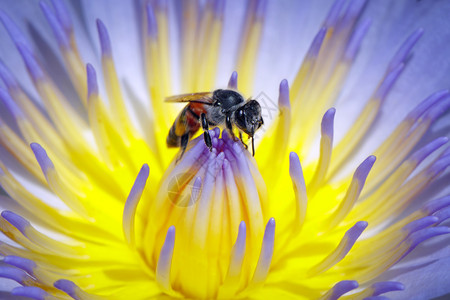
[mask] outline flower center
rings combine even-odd
[[[225,130],[220,138],[220,130],[216,128],[210,131],[213,147],[212,152],[205,146],[202,135],[191,142],[192,147],[186,151],[181,160],[173,163],[164,176],[155,199],[150,208],[150,221],[144,230],[144,243],[147,249],[156,249],[151,253],[145,253],[145,259],[150,267],[156,270],[156,277],[167,293],[174,295],[182,295],[195,298],[231,297],[244,290],[263,273],[258,258],[265,251],[270,250],[265,259],[270,264],[273,241],[265,232],[265,226],[269,219],[265,212],[266,187],[251,155],[239,140],[234,141]],[[273,233],[275,224],[272,219],[266,229]],[[267,241],[264,247],[263,237]],[[162,275],[163,269],[168,273]]]

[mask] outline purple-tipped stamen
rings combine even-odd
[[[27,272],[28,274],[33,275],[36,264],[35,262],[29,259],[17,256],[11,255],[4,257],[3,262],[21,269]]]
[[[342,18],[342,23],[341,21],[340,27],[350,26],[349,25],[349,23],[355,21],[360,15],[364,9],[365,6],[367,2],[367,0],[354,0],[349,3],[345,12]]]
[[[421,162],[432,153],[447,143],[449,139],[446,137],[439,137],[417,151],[413,154],[412,154],[408,160],[413,161],[414,161],[418,164]]]
[[[406,119],[412,120],[416,120],[431,108],[440,103],[446,99],[450,95],[448,90],[442,90],[444,91],[439,91],[434,93],[428,97],[420,103],[407,115]]]
[[[446,98],[446,99],[436,104],[427,111],[424,115],[424,119],[429,119],[432,124],[435,120],[436,120],[446,112],[447,112],[450,107],[450,99]]]
[[[191,205],[195,203],[200,195],[201,191],[202,184],[202,180],[201,177],[197,176],[192,187],[190,199],[189,204]]]
[[[308,276],[311,277],[322,273],[330,269],[344,258],[348,253],[356,242],[359,237],[369,224],[364,221],[359,221],[347,231],[337,247],[325,258],[319,263],[308,271]]]
[[[22,270],[14,267],[4,266],[0,266],[0,278],[5,278],[13,280],[17,282],[17,283],[24,284],[29,278],[29,276]]]
[[[18,230],[25,236],[26,236],[26,229],[30,227],[31,226],[29,222],[29,221],[18,215],[13,212],[5,210],[1,214],[2,217]]]
[[[31,143],[30,146],[39,164],[44,175],[47,174],[48,170],[50,169],[54,169],[54,166],[52,162],[48,156],[44,148],[37,143]]]
[[[28,71],[30,75],[35,82],[41,79],[45,76],[43,71],[39,64],[32,53],[24,44],[18,42],[17,47],[20,53]]]
[[[431,216],[428,216],[415,220],[409,223],[403,227],[403,230],[407,232],[409,234],[408,235],[414,232],[421,230],[430,226],[437,223],[439,219],[437,218],[439,217]]]
[[[359,165],[354,174],[353,178],[357,180],[359,183],[359,188],[362,189],[368,175],[376,160],[375,156],[372,155],[367,158]]]
[[[311,44],[305,57],[305,60],[309,60],[317,58],[317,57],[319,53],[324,39],[327,32],[327,28],[323,27],[322,27],[316,35],[313,40]]]
[[[358,221],[355,225],[350,228],[345,234],[343,240],[345,240],[345,244],[343,253],[342,258],[349,252],[359,237],[366,228],[367,228],[368,224],[366,221]]]
[[[315,194],[319,185],[322,183],[327,173],[331,159],[333,143],[334,127],[334,117],[336,112],[335,108],[330,108],[324,115],[322,119],[321,126],[320,153],[318,163],[315,170],[314,175],[310,182],[308,186],[308,190],[311,191],[311,195]]]
[[[264,17],[266,13],[267,5],[268,1],[266,0],[257,0],[257,3],[256,3],[254,15],[255,15],[255,20],[262,20]]]
[[[68,9],[63,0],[51,0],[51,2],[55,10],[55,14],[59,22],[65,31],[67,35],[71,34],[73,30],[73,24]]]
[[[59,46],[64,49],[68,49],[70,46],[70,42],[66,32],[49,6],[44,1],[40,1],[40,6],[52,30],[57,41]]]
[[[27,297],[36,300],[44,300],[48,298],[49,294],[41,288],[32,286],[21,286],[13,289],[11,292],[12,295],[17,296]]]
[[[0,10],[0,21],[2,22],[10,37],[16,46],[20,44],[24,45],[30,52],[33,49],[29,43],[28,39],[24,36],[22,32],[19,28],[9,17],[3,10]]]
[[[371,24],[371,20],[365,20],[365,21],[358,25],[352,35],[348,44],[347,45],[344,55],[345,60],[350,61],[354,60],[355,57],[358,52],[362,42],[367,33],[369,29]]]
[[[279,87],[279,94],[278,103],[279,107],[283,107],[290,108],[290,104],[289,87],[288,81],[285,79],[283,79],[280,84]]]
[[[95,69],[92,65],[88,63],[86,66],[87,78],[87,89],[88,93],[87,98],[88,100],[93,95],[98,95],[98,89],[97,78]]]
[[[425,214],[430,215],[440,210],[449,206],[450,206],[450,195],[449,195],[441,198],[432,200],[425,204],[422,210]]]
[[[443,209],[442,209],[435,213],[434,215],[438,220],[436,225],[440,225],[441,224],[450,218],[450,208],[448,207]]]
[[[395,68],[400,64],[405,63],[411,51],[423,34],[424,30],[421,28],[419,28],[412,33],[403,43],[398,50],[391,60],[387,69],[387,72],[389,72]]]
[[[7,91],[1,88],[0,89],[0,100],[6,107],[14,118],[19,119],[24,118],[24,115],[21,109],[11,97]]]
[[[155,39],[158,37],[158,28],[155,14],[152,3],[150,2],[148,2],[146,6],[147,27],[147,34],[150,38]]]
[[[219,19],[223,17],[224,13],[225,5],[225,0],[215,0],[213,4],[213,11],[214,17]]]
[[[322,300],[336,300],[348,292],[355,289],[359,286],[357,281],[351,280],[344,280],[335,284],[331,290],[324,295],[321,299]]]
[[[323,27],[327,28],[335,26],[342,11],[346,2],[346,0],[336,0],[331,7],[325,20],[324,25]]]
[[[421,243],[430,238],[441,235],[450,233],[450,227],[440,226],[438,227],[431,227],[420,230],[411,234],[407,240],[410,246],[408,250],[403,254],[399,260],[401,260],[413,250]]]
[[[371,285],[372,290],[373,288],[373,292],[372,296],[377,296],[388,292],[395,291],[399,291],[404,290],[404,286],[402,283],[393,281],[387,281],[385,282],[377,282]]]
[[[404,69],[404,64],[399,64],[399,65],[387,74],[380,85],[377,89],[374,94],[374,98],[379,100],[379,101],[383,102],[389,92],[401,74]]]
[[[54,283],[54,287],[64,292],[74,299],[77,300],[81,300],[79,296],[77,294],[77,290],[78,292],[79,288],[76,284],[69,280],[62,279],[55,282]]]
[[[321,124],[321,132],[322,136],[326,136],[330,139],[333,140],[334,117],[336,112],[336,108],[329,108],[331,109],[327,110],[323,117]]]
[[[146,184],[149,174],[149,168],[147,164],[144,164],[141,168],[134,183],[128,196],[124,207],[123,218],[123,232],[126,240],[130,245],[134,245],[134,223],[137,206],[138,204]]]
[[[0,59],[0,77],[3,82],[8,90],[15,89],[17,89],[18,88],[18,84],[15,78],[9,70]]]
[[[294,152],[291,152],[289,157],[290,161],[289,173],[292,180],[299,183],[303,182],[304,185],[304,179],[301,165],[299,159],[298,155]]]
[[[391,299],[385,296],[372,296],[370,297],[366,297],[362,300],[389,300]]]
[[[232,75],[230,77],[228,84],[228,88],[231,89],[237,90],[237,85],[238,73],[235,71],[233,71]]]
[[[110,38],[107,30],[106,27],[103,22],[99,19],[97,19],[96,24],[97,22],[97,27],[100,43],[102,56],[111,56],[112,52],[112,50]]]
[[[175,226],[170,226],[167,232],[166,237],[159,256],[156,271],[156,278],[157,282],[161,285],[164,290],[170,290],[170,272],[172,261],[175,239]]]
[[[445,156],[439,159],[429,167],[426,171],[429,176],[433,178],[441,174],[446,168],[450,166],[450,158],[449,156]]]
[[[266,278],[271,264],[274,246],[275,234],[275,219],[271,218],[268,222],[266,226],[260,255],[252,280],[253,283],[257,284],[263,282]]]
[[[232,249],[230,257],[230,263],[227,275],[227,277],[235,277],[239,275],[241,271],[245,253],[246,247],[246,225],[244,221],[241,221],[239,225],[239,229],[237,238],[235,243]]]
[[[295,152],[291,152],[289,158],[289,172],[294,188],[295,195],[296,199],[296,218],[295,223],[294,233],[299,231],[303,225],[306,214],[308,202],[308,198],[302,169],[300,161],[298,156]]]

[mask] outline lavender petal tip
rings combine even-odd
[[[64,2],[65,1],[59,0],[51,0],[51,2],[55,10],[57,18],[61,25],[63,27],[67,34],[70,34],[73,29],[73,24],[67,7]]]
[[[413,154],[411,155],[410,160],[416,161],[418,163],[422,162],[425,158],[438,149],[447,143],[449,139],[446,137],[439,137],[428,144]]]
[[[389,300],[391,299],[385,296],[370,296],[372,297],[367,297],[362,300]]]
[[[86,66],[87,78],[88,95],[88,99],[93,95],[97,95],[98,93],[98,86],[96,73],[95,69],[92,65],[88,63]]]
[[[5,278],[13,280],[19,283],[23,283],[27,278],[27,277],[26,273],[22,270],[13,267],[5,266],[0,266],[0,278]]]
[[[99,19],[98,18],[96,22],[97,24],[97,28],[100,42],[102,55],[109,56],[111,55],[112,51],[111,43],[109,35],[106,27],[103,22]]]
[[[30,146],[43,172],[45,173],[50,169],[54,169],[54,166],[52,162],[48,156],[45,150],[42,146],[37,143],[31,143]]]
[[[357,281],[351,280],[344,280],[339,282],[334,285],[331,291],[331,295],[326,299],[331,300],[335,300],[337,299],[346,293],[354,289],[358,288],[359,285]]]
[[[325,136],[333,137],[333,130],[334,124],[333,126],[336,109],[334,108],[330,108],[330,109],[326,111],[322,119],[321,127],[321,131],[322,135],[327,135]]]
[[[279,89],[279,96],[278,105],[281,107],[285,107],[290,108],[290,102],[289,97],[290,99],[289,92],[289,85],[287,80],[285,79],[283,79],[280,84]]]
[[[70,47],[69,37],[66,34],[66,32],[57,18],[51,10],[47,3],[41,0],[39,4],[53,32],[60,47],[66,49]]]
[[[438,218],[437,225],[439,225],[441,224],[450,218],[450,208],[445,208],[435,213],[434,216]]]
[[[364,184],[367,177],[370,171],[376,160],[376,157],[372,155],[367,158],[359,165],[354,174],[354,178],[358,180],[362,186]]]
[[[10,37],[13,41],[16,46],[19,44],[23,44],[30,52],[32,48],[27,40],[19,28],[9,16],[2,10],[0,10],[0,21],[2,22]]]
[[[156,18],[152,4],[150,2],[146,5],[147,25],[147,33],[150,38],[156,39],[158,34],[158,30]]]
[[[377,282],[372,285],[373,291],[374,289],[373,296],[377,296],[388,292],[395,291],[399,291],[404,290],[404,286],[402,283],[394,281],[388,281],[384,282]]]
[[[3,262],[21,269],[27,272],[28,274],[33,275],[33,269],[36,268],[36,263],[33,261],[29,259],[17,256],[11,255],[8,256],[5,256],[4,260],[3,258]]]
[[[410,234],[411,233],[425,228],[430,226],[434,224],[439,221],[438,217],[434,216],[427,216],[420,219],[416,220],[415,220],[404,226],[403,229],[404,230]]]
[[[49,294],[40,288],[39,287],[29,286],[21,286],[14,288],[11,292],[12,295],[17,296],[21,296],[30,298],[36,300],[45,300]]]
[[[12,89],[16,89],[18,86],[16,79],[14,77],[7,67],[4,64],[0,59],[0,77],[3,82],[8,90]]]
[[[5,90],[1,88],[0,89],[0,102],[1,100],[13,116],[21,118],[25,117],[24,116],[22,111],[11,97],[9,93]]]
[[[25,236],[27,236],[25,232],[28,227],[30,227],[30,223],[24,218],[10,211],[6,210],[1,213],[2,217],[17,229]]]
[[[392,59],[390,63],[389,62],[388,70],[391,70],[395,68],[398,64],[403,63],[404,63],[413,48],[423,34],[424,30],[420,28],[415,31],[406,39]]]
[[[238,73],[235,71],[233,71],[230,77],[228,84],[228,88],[231,89],[235,89],[235,90],[237,89],[237,85]]]
[[[24,44],[20,43],[17,44],[18,51],[19,51],[26,66],[30,74],[34,81],[38,80],[44,77],[44,73],[43,71],[34,57],[32,53]]]
[[[54,287],[64,292],[74,299],[76,300],[80,300],[80,299],[76,294],[77,289],[79,289],[77,285],[71,281],[69,280],[63,279],[61,279],[54,282]]]
[[[317,57],[321,48],[323,41],[327,32],[327,28],[323,27],[318,31],[318,32],[314,38],[307,53],[306,59],[313,59]]]
[[[440,210],[449,206],[450,206],[450,195],[448,195],[441,198],[432,200],[425,204],[422,210],[424,213],[430,215]]]
[[[357,54],[363,40],[369,29],[371,24],[371,20],[365,20],[361,25],[357,27],[351,38],[349,43],[345,51],[345,52],[344,56],[346,60],[351,61],[355,58]]]
[[[376,99],[380,99],[380,101],[383,101],[397,80],[404,69],[404,64],[402,63],[397,66],[389,72],[389,74],[385,77],[383,81],[379,87],[376,91],[374,97]]]

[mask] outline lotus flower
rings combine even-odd
[[[407,1],[303,1],[162,1],[41,1],[38,5],[24,1],[1,2],[2,41],[0,69],[2,111],[0,125],[0,183],[4,191],[0,227],[5,236],[0,244],[2,285],[14,295],[38,299],[339,299],[386,299],[385,294],[396,299],[426,299],[449,293],[449,228],[444,223],[449,217],[448,174],[445,170],[449,166],[448,123],[442,117],[450,106],[448,87],[450,43],[446,12],[450,7],[447,2]],[[236,90],[260,103],[265,124],[255,135],[256,151],[254,158],[245,146],[252,141],[219,127],[211,128],[212,149],[207,149],[202,135],[192,138],[184,155],[166,145],[166,136],[182,105],[164,102],[165,98],[176,94],[214,91],[219,88]]]

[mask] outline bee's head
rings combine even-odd
[[[235,115],[235,122],[237,127],[241,130],[247,134],[252,137],[256,131],[258,129],[264,124],[263,119],[261,115],[261,107],[259,103],[255,100],[251,100],[246,102],[243,106],[236,110]]]

